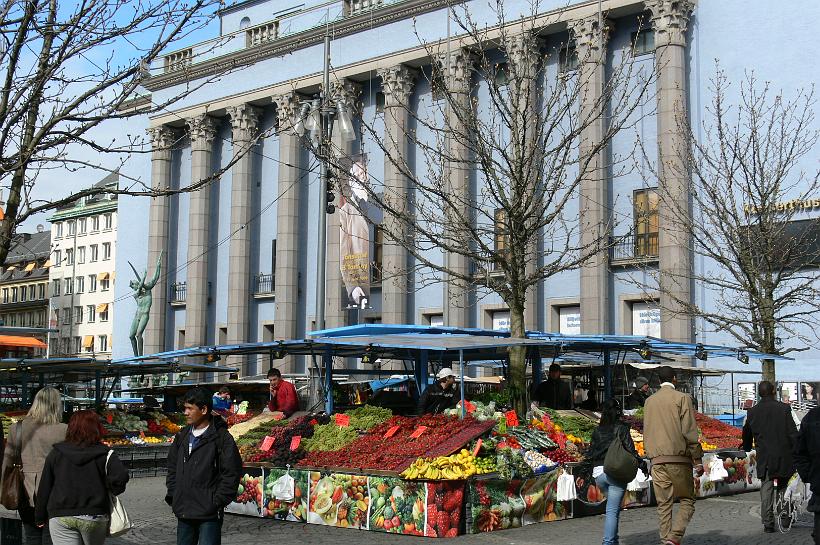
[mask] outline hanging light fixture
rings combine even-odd
[[[300,137],[304,135],[306,131],[306,124],[308,116],[310,112],[311,107],[309,103],[303,103],[301,107],[299,112],[292,121],[293,125],[294,131]]]
[[[738,352],[737,358],[741,363],[745,364],[749,364],[749,357],[744,350],[740,349]]]
[[[355,129],[352,122],[347,103],[343,100],[339,100],[336,107],[337,118],[339,125],[341,141],[348,142],[355,141],[356,138]]]
[[[313,139],[318,139],[322,124],[321,121],[321,116],[319,100],[315,99],[312,104],[308,106],[310,112],[305,116],[304,127],[306,131],[308,131]]]
[[[694,357],[702,361],[706,361],[708,359],[708,355],[702,343],[697,343],[694,354]]]

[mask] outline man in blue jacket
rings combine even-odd
[[[242,471],[242,462],[236,445],[223,419],[212,414],[212,398],[210,392],[203,388],[195,388],[187,393],[184,401],[185,413],[188,424],[176,436],[168,455],[167,493],[165,499],[178,519],[177,536],[177,545],[221,545],[221,530],[225,507],[235,499]]]

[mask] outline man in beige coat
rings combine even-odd
[[[653,487],[658,506],[659,530],[662,545],[680,545],[687,526],[694,513],[695,495],[693,480],[693,464],[701,464],[702,453],[692,400],[690,396],[676,390],[676,378],[673,369],[665,365],[656,369],[661,382],[661,388],[647,399],[644,408],[644,442],[646,454],[652,464]],[[676,498],[681,501],[677,514],[673,519],[673,503]]]

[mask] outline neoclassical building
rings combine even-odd
[[[412,141],[401,136],[413,116],[437,100],[428,76],[433,60],[422,43],[451,42],[445,63],[449,85],[471,101],[472,56],[459,45],[457,28],[448,17],[447,1],[427,0],[308,2],[288,10],[272,0],[245,0],[221,10],[218,38],[164,55],[145,84],[155,103],[195,88],[163,113],[145,119],[153,147],[149,165],[137,162],[130,167],[158,188],[182,188],[224,170],[217,182],[208,183],[199,191],[120,206],[120,220],[134,230],[121,237],[117,268],[122,270],[126,259],[152,267],[159,260],[164,271],[153,292],[154,302],[145,339],[145,353],[190,346],[301,338],[314,328],[319,206],[319,169],[293,122],[321,89],[324,36],[331,35],[331,98],[382,131],[393,155],[406,159],[411,168],[423,169]],[[653,153],[672,191],[683,191],[675,149],[683,135],[675,116],[686,115],[695,126],[701,119],[716,58],[732,77],[754,68],[788,86],[808,83],[786,68],[797,66],[798,44],[810,42],[811,31],[798,22],[790,36],[776,35],[789,16],[772,9],[767,1],[617,0],[560,2],[542,1],[534,21],[538,39],[525,41],[531,49],[510,52],[540,58],[547,78],[576,71],[586,89],[578,109],[590,107],[622,51],[632,48],[636,63],[658,74],[637,126],[610,141],[611,153],[628,154],[638,136]],[[526,328],[571,333],[649,334],[687,342],[707,339],[702,327],[682,314],[666,312],[673,305],[634,285],[636,274],[676,273],[698,266],[685,236],[673,234],[674,215],[659,203],[657,189],[638,172],[627,177],[589,177],[580,186],[579,222],[600,223],[611,213],[621,217],[612,248],[576,269],[543,281],[528,300]],[[344,262],[338,212],[327,215],[326,328],[366,322],[437,324],[467,327],[507,328],[510,313],[498,296],[473,297],[451,283],[425,284],[410,274],[382,282],[379,273],[413,261],[402,247],[383,240],[378,229],[369,228],[370,309],[348,309],[340,260]],[[380,146],[360,136],[349,142],[335,130],[334,145],[349,155],[366,154],[368,170],[392,191],[410,191],[405,177],[386,159]],[[115,356],[127,356],[127,330],[132,312],[126,283],[119,283],[115,304],[127,318],[115,323]],[[481,2],[464,3],[479,23],[498,26],[498,18]],[[475,175],[463,169],[451,173],[453,191],[469,191]],[[674,296],[685,301],[702,297],[697,285],[679,283]],[[475,265],[456,253],[442,256],[453,267],[468,270]],[[261,372],[262,361],[237,360],[245,375]],[[304,372],[306,361],[285,360],[284,371]],[[592,49],[603,62],[575,67]],[[584,142],[600,138],[601,126],[587,127]],[[466,152],[453,141],[447,151],[455,157]],[[529,3],[514,0],[504,5],[528,10]],[[595,159],[606,170],[607,153]],[[714,334],[707,340],[720,342],[729,340]]]

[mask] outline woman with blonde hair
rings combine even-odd
[[[51,545],[51,539],[47,528],[38,528],[35,522],[35,496],[46,459],[54,444],[65,440],[67,427],[62,421],[62,401],[59,391],[52,387],[44,387],[36,394],[32,405],[26,416],[18,422],[11,425],[8,433],[1,474],[5,474],[7,468],[12,464],[16,453],[20,453],[24,478],[25,491],[28,498],[28,504],[21,506],[18,510],[23,526],[23,544],[28,545]]]

